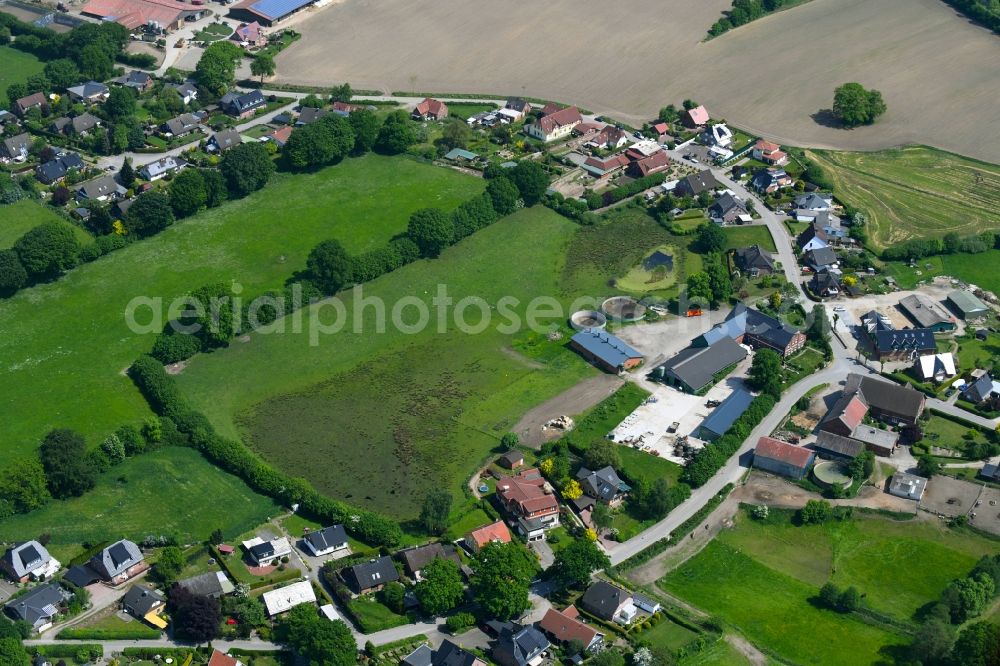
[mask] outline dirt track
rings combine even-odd
[[[516,425],[512,431],[518,435],[522,444],[537,449],[549,439],[560,436],[560,431],[551,430],[551,437],[546,437],[541,428],[547,421],[562,415],[575,416],[596,405],[610,395],[625,382],[614,375],[602,374],[583,381],[529,411]]]
[[[418,0],[349,0],[312,13],[297,26],[305,36],[276,59],[280,81],[323,85],[348,80],[357,88],[526,95],[562,100],[637,122],[650,116],[662,105],[691,97],[705,104],[713,115],[786,143],[847,149],[872,149],[917,142],[1000,163],[1000,142],[983,140],[990,127],[1000,126],[1000,68],[988,64],[1000,61],[1000,40],[986,30],[970,24],[939,0],[816,0],[744,26],[708,43],[700,41],[730,0],[634,0],[625,11],[611,11],[597,0],[552,0],[544,4],[522,0],[500,3]],[[819,124],[812,116],[831,105],[834,87],[852,79],[882,90],[890,111],[876,126],[846,131]]]

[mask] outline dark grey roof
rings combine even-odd
[[[329,114],[329,111],[321,108],[305,107],[301,111],[297,120],[297,124],[302,125],[310,124]]]
[[[187,96],[197,95],[198,93],[197,87],[190,81],[186,81],[179,84],[173,84],[173,86],[182,97]]]
[[[520,112],[524,112],[529,103],[525,100],[521,98],[511,98],[506,101],[505,108],[514,110]]]
[[[434,652],[428,645],[422,644],[411,653],[401,660],[401,666],[433,666]]]
[[[720,217],[733,210],[737,209],[745,213],[747,208],[744,203],[729,193],[727,191],[715,201],[708,209],[709,214],[714,217]]]
[[[993,379],[989,373],[985,373],[969,385],[963,393],[963,397],[970,402],[977,403],[983,402],[989,398],[993,392]]]
[[[928,328],[941,324],[954,324],[952,318],[941,305],[919,294],[912,294],[900,300],[899,304],[906,314],[920,326]]]
[[[743,321],[745,333],[758,339],[772,346],[782,349],[786,348],[798,331],[789,325],[756,309],[747,307],[742,303],[738,303],[727,317],[727,322],[736,322]]]
[[[821,226],[815,224],[811,224],[798,235],[797,239],[797,243],[800,248],[804,248],[809,242],[815,238],[818,238],[825,243],[827,242],[826,236]]]
[[[249,548],[249,552],[253,558],[257,561],[268,558],[273,557],[275,553],[275,549],[273,543],[270,541],[265,541]]]
[[[27,133],[22,133],[3,140],[4,151],[7,156],[16,157],[22,152],[26,154],[30,147],[32,140],[31,135]]]
[[[223,151],[241,144],[242,138],[239,132],[234,129],[227,129],[213,135],[210,140],[221,151]]]
[[[142,561],[144,557],[136,544],[127,540],[120,540],[95,555],[90,562],[90,566],[105,578],[110,579],[124,572],[131,567]]]
[[[916,355],[922,353],[936,351],[936,343],[932,331],[928,329],[905,329],[901,330],[890,329],[886,330],[878,330],[874,332],[876,350],[881,353],[900,352],[909,351]]]
[[[722,436],[747,409],[754,399],[753,395],[741,388],[737,388],[701,423],[700,430],[706,430],[715,435]]]
[[[138,70],[132,70],[125,75],[116,80],[122,84],[131,87],[145,87],[151,79],[151,77],[148,73]]]
[[[711,383],[715,375],[727,367],[744,359],[747,355],[747,351],[730,337],[722,337],[708,347],[688,347],[678,353],[653,371],[654,375],[661,379],[669,377],[681,382],[692,390],[697,391]]]
[[[606,363],[612,367],[621,367],[626,361],[631,359],[642,358],[642,354],[619,338],[601,329],[586,329],[575,334],[572,338],[572,342]]]
[[[238,113],[242,113],[266,105],[266,100],[263,94],[259,90],[255,90],[248,93],[242,94],[228,93],[220,99],[220,105],[229,111]]]
[[[925,399],[923,394],[907,385],[900,385],[873,377],[850,373],[847,378],[844,391],[849,392],[860,390],[866,403],[870,408],[874,409],[908,416],[915,420],[919,415],[925,403]]]
[[[314,550],[319,551],[340,547],[347,542],[347,538],[346,531],[343,525],[335,525],[319,530],[314,531],[304,537],[304,540],[312,546]]]
[[[619,607],[626,601],[631,598],[631,593],[623,589],[604,581],[597,581],[590,586],[580,601],[582,607],[593,615],[606,620],[611,620]]]
[[[179,581],[177,584],[181,587],[196,595],[218,597],[224,593],[218,574],[215,572],[209,572]]]
[[[831,194],[816,192],[802,194],[796,197],[794,203],[796,208],[802,210],[816,210],[830,207]]]
[[[808,252],[808,260],[811,266],[815,268],[830,266],[838,262],[838,258],[835,252],[829,247],[814,248]]]
[[[88,98],[99,95],[107,94],[108,90],[107,86],[96,81],[89,81],[78,85],[67,88],[67,91],[73,95],[83,98]]]
[[[734,251],[734,262],[739,270],[762,269],[774,270],[774,261],[770,253],[763,251],[757,244],[749,247],[739,248]]]
[[[131,614],[137,617],[142,617],[152,610],[158,607],[164,603],[165,599],[162,594],[157,591],[142,585],[133,585],[126,593],[122,600],[122,607]]]
[[[362,591],[398,580],[399,576],[390,558],[385,555],[376,559],[350,567],[344,571],[344,579],[357,591]]]
[[[681,190],[689,193],[695,195],[699,194],[703,191],[708,191],[716,188],[720,185],[711,171],[706,169],[696,174],[692,174],[680,180],[679,186]]]
[[[85,165],[81,157],[75,153],[68,153],[36,167],[36,173],[39,179],[47,183],[51,183],[66,176],[70,169],[83,169]]]
[[[44,547],[36,541],[28,541],[15,545],[6,551],[3,557],[4,568],[8,569],[15,577],[19,579],[29,575],[35,570],[41,567],[52,559]]]
[[[621,493],[627,492],[631,490],[630,486],[620,479],[613,467],[608,466],[600,470],[592,471],[583,466],[578,470],[577,477],[585,494],[608,503]]]
[[[85,587],[100,580],[101,576],[93,569],[88,565],[77,565],[70,568],[67,572],[64,578],[69,582],[78,587]]]
[[[408,573],[412,575],[420,571],[436,558],[449,559],[460,565],[460,561],[452,545],[444,546],[439,543],[426,544],[428,545],[414,547],[404,550],[397,554],[399,558],[403,563]]]
[[[8,602],[4,607],[8,615],[17,620],[22,620],[35,627],[39,626],[47,622],[58,613],[58,607],[68,598],[68,594],[56,583],[49,584],[37,587],[23,595]]]
[[[865,449],[864,444],[857,440],[830,432],[826,431],[819,431],[814,447],[822,451],[827,451],[839,455],[852,458],[856,457],[862,453]]]
[[[527,666],[533,660],[550,647],[550,643],[543,633],[532,625],[522,627],[514,626],[502,630],[493,653],[495,660],[503,666]]]
[[[434,653],[432,666],[472,666],[478,660],[476,656],[446,639]]]
[[[839,290],[841,285],[836,274],[826,270],[822,270],[815,273],[812,281],[815,288],[820,291],[831,289],[831,288]]]
[[[190,113],[183,113],[169,120],[161,126],[167,131],[176,136],[192,131],[198,127],[202,121],[202,116]]]

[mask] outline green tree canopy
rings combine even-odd
[[[718,224],[712,223],[704,223],[699,226],[695,243],[696,250],[700,253],[717,253],[722,251],[726,244],[726,234]]]
[[[179,218],[190,216],[206,205],[207,201],[207,193],[201,169],[185,169],[175,176],[168,187],[170,204],[175,216]]]
[[[405,111],[396,111],[389,114],[383,122],[378,134],[374,147],[376,151],[385,154],[398,154],[406,151],[409,147],[417,142],[417,136],[412,122]]]
[[[775,352],[769,349],[759,349],[754,355],[749,374],[749,382],[752,388],[759,391],[770,395],[776,398],[780,397],[782,381],[782,358]]]
[[[435,558],[421,570],[421,579],[414,588],[414,592],[423,609],[430,615],[435,616],[440,615],[456,607],[461,601],[464,595],[464,588],[461,572],[458,565],[454,561],[442,558]]]
[[[610,566],[610,561],[606,554],[591,539],[579,539],[558,552],[555,557],[554,563],[550,571],[553,581],[562,589],[581,589],[588,585],[592,573]]]
[[[260,77],[261,84],[263,84],[264,77],[269,76],[273,76],[276,70],[275,64],[272,56],[266,53],[262,53],[255,56],[251,63],[251,71],[252,75]]]
[[[80,249],[71,227],[66,224],[57,222],[47,222],[30,230],[16,241],[13,248],[29,278],[37,280],[51,278],[75,266]]]
[[[97,473],[88,455],[84,439],[80,434],[68,429],[56,429],[49,432],[42,441],[39,453],[42,466],[45,472],[49,491],[53,497],[60,499],[79,496],[95,486]]]
[[[195,69],[195,78],[197,82],[215,94],[220,95],[224,94],[234,80],[237,63],[243,58],[243,50],[229,40],[219,40],[209,45],[203,53]]]
[[[486,188],[486,193],[490,199],[494,209],[499,216],[505,216],[510,214],[517,210],[520,199],[520,193],[518,189],[510,179],[502,177],[498,177],[489,181]]]
[[[311,280],[324,294],[333,295],[352,282],[354,267],[353,260],[337,239],[331,239],[321,242],[311,251],[307,259],[307,269]]]
[[[348,120],[354,132],[354,145],[352,153],[356,155],[362,155],[372,150],[378,138],[381,125],[379,120],[375,113],[367,109],[354,111],[349,115]]]
[[[866,90],[860,83],[852,82],[841,85],[836,89],[833,106],[833,114],[847,127],[855,127],[866,124],[871,124],[888,109],[879,91],[874,89]]]
[[[310,664],[322,664],[326,666],[355,666],[357,659],[357,647],[353,636],[345,623],[339,620],[332,622],[320,617],[315,608],[310,603],[294,607],[280,622],[278,636],[297,652],[296,653]]]
[[[130,89],[124,86],[116,86],[110,89],[109,95],[103,106],[104,111],[112,121],[119,121],[130,117],[134,114],[136,101],[134,94]]]
[[[268,182],[275,171],[275,165],[263,144],[256,142],[240,144],[226,152],[220,164],[220,170],[226,181],[230,192],[238,198],[260,189]]]
[[[156,234],[171,225],[174,221],[174,214],[170,199],[163,193],[153,190],[139,196],[128,209],[122,222],[128,232],[138,237],[146,237]]]
[[[430,491],[424,499],[420,515],[420,520],[429,533],[436,535],[442,534],[448,527],[448,518],[453,500],[451,495],[447,490],[439,488]]]
[[[549,186],[549,175],[539,163],[531,160],[520,160],[516,166],[508,170],[507,174],[518,190],[526,206],[532,206],[541,200]]]
[[[454,228],[449,218],[442,210],[435,208],[426,208],[414,212],[410,217],[406,234],[416,243],[424,257],[436,257],[447,247],[454,242]]]
[[[8,249],[0,250],[0,296],[5,297],[13,294],[25,286],[28,280],[28,275],[20,259],[15,251]]]
[[[313,123],[300,128],[291,134],[283,149],[283,154],[294,168],[314,168],[335,163],[346,157],[355,146],[355,139],[351,123],[345,118],[336,114],[330,114]]]
[[[534,556],[518,542],[502,543],[494,542],[488,544],[478,552],[472,564],[473,572],[472,587],[477,600],[491,615],[503,620],[517,617],[529,607],[529,588],[530,582],[537,572],[538,566]]]
[[[51,497],[48,488],[44,469],[38,460],[31,459],[11,460],[0,474],[0,517],[8,516],[14,513],[27,513],[44,505]]]

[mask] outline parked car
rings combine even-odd
[[[674,422],[668,427],[667,432],[670,433],[675,433],[679,427],[679,422]]]
[[[832,309],[836,312],[845,312],[846,308],[843,306],[836,306]]]

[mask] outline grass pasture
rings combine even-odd
[[[9,85],[17,83],[24,83],[31,75],[43,72],[44,64],[38,58],[31,54],[6,46],[0,46],[0,98],[6,103],[6,92]]]
[[[873,246],[880,249],[912,238],[939,237],[951,231],[967,236],[982,231],[1000,229],[1000,167],[924,146],[908,147],[869,153],[808,150],[809,157],[821,165],[832,181],[837,197],[869,214],[868,232]]]
[[[54,545],[94,543],[117,537],[126,537],[140,541],[149,534],[177,534],[181,542],[205,540],[215,528],[221,527],[228,538],[245,531],[283,510],[269,499],[253,492],[240,479],[217,468],[192,449],[170,447],[140,455],[102,474],[95,489],[78,498],[51,502],[39,510],[0,521],[0,541],[11,542],[37,538],[40,534],[49,533]]]
[[[477,104],[457,101],[446,101],[449,112],[449,116],[456,117],[465,120],[479,113],[496,110],[496,105],[484,103]]]
[[[776,252],[774,241],[767,227],[759,224],[753,225],[729,226],[723,228],[726,236],[726,251],[743,247],[758,245],[763,249],[772,252]]]
[[[307,253],[321,240],[338,237],[350,253],[358,253],[381,246],[405,228],[411,211],[431,205],[449,209],[482,190],[482,180],[405,159],[370,155],[310,174],[279,177],[262,191],[176,224],[162,233],[76,269],[55,282],[28,289],[0,303],[0,317],[6,333],[0,341],[0,405],[15,418],[0,419],[0,455],[22,455],[32,450],[47,430],[56,427],[73,427],[94,443],[125,422],[137,422],[149,413],[147,405],[122,372],[136,357],[152,348],[153,334],[132,334],[122,314],[133,297],[163,298],[165,303],[198,287],[219,281],[240,283],[244,295],[280,287],[291,274],[304,268]]]
[[[91,235],[84,229],[68,222],[54,211],[34,201],[28,200],[23,200],[14,204],[0,208],[0,249],[10,248],[23,234],[35,227],[47,222],[58,222],[71,227],[80,243],[85,244],[92,241]]]
[[[575,355],[564,351],[544,361],[510,352],[512,337],[496,331],[497,320],[477,335],[460,332],[451,319],[440,333],[436,323],[415,335],[406,335],[389,323],[382,334],[377,332],[374,306],[363,309],[361,330],[352,325],[311,345],[308,334],[252,335],[249,342],[195,358],[178,378],[182,392],[225,434],[239,436],[262,455],[292,474],[306,477],[323,493],[401,518],[414,518],[428,489],[445,486],[456,493],[472,471],[498,444],[499,437],[516,423],[520,415],[596,371]],[[504,295],[519,299],[518,313],[533,296],[556,294],[561,258],[576,226],[546,209],[536,208],[517,213],[448,249],[437,260],[417,262],[365,285],[364,298],[378,297],[389,307],[407,297],[429,302],[440,285],[446,285],[451,298],[479,297],[492,306]],[[353,317],[358,302],[353,294],[341,294],[348,316]],[[479,323],[481,312],[469,309],[466,321]],[[562,326],[563,317],[548,322]]]

